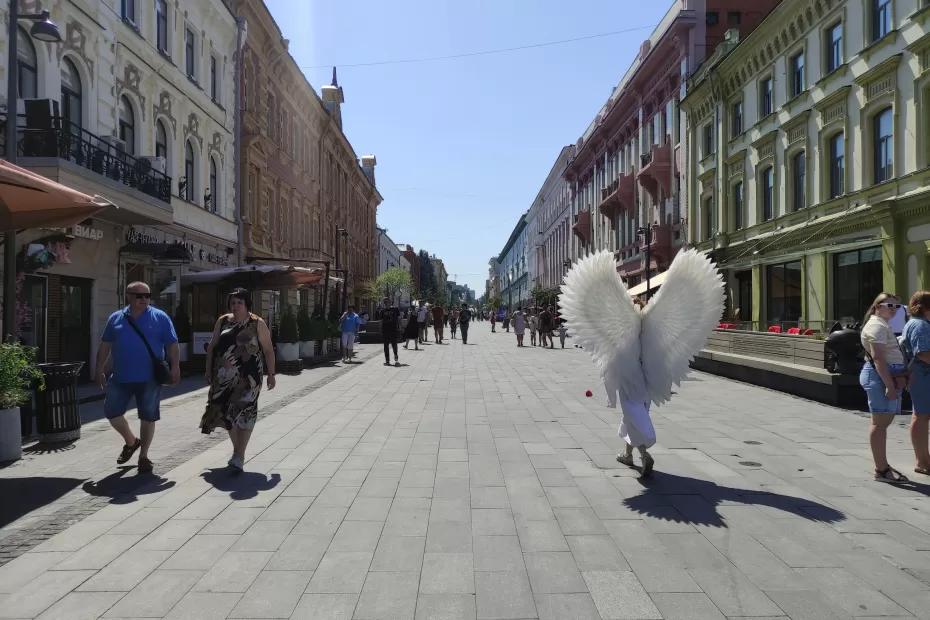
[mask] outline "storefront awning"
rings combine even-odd
[[[40,175],[0,159],[0,231],[7,231],[43,227],[66,227],[85,220],[111,204],[104,199],[80,192]]]
[[[304,286],[314,286],[322,284],[324,277],[324,270],[320,268],[313,269],[288,265],[250,265],[241,267],[234,267],[186,274],[181,277],[182,285],[222,283],[233,284],[239,284],[247,288],[262,290],[280,288],[294,288]],[[331,281],[342,281],[331,277]]]
[[[154,262],[170,263],[177,264],[188,264],[192,261],[192,257],[189,251],[185,246],[175,243],[157,243],[133,242],[125,245],[120,248],[120,254],[131,254],[151,256]]]
[[[651,277],[648,282],[649,290],[654,290],[660,287],[664,282],[667,276],[668,271],[666,271]],[[644,281],[628,290],[629,294],[632,296],[640,295],[647,292],[647,281]]]

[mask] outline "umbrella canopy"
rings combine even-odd
[[[13,164],[0,160],[0,232],[41,227],[66,227],[77,223],[92,216],[110,204],[104,199],[87,195]]]
[[[248,265],[186,274],[182,276],[182,284],[213,283],[223,282],[233,284],[241,284],[251,289],[292,288],[302,286],[311,286],[321,284],[324,278],[324,270],[320,268],[313,269],[288,265]]]

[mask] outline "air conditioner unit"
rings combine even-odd
[[[139,158],[139,159],[148,161],[151,165],[151,169],[160,173],[165,174],[167,169],[166,162],[166,158],[161,156],[144,156]]]
[[[101,136],[100,141],[108,145],[112,148],[111,155],[123,155],[127,154],[127,150],[126,143],[121,139],[115,136]],[[118,153],[112,151],[119,151]]]

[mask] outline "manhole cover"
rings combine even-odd
[[[740,461],[739,464],[744,466],[751,467],[761,467],[761,463],[757,462],[749,461]]]
[[[744,443],[750,445],[761,445],[762,443],[763,442],[752,440],[747,440],[742,443]]]

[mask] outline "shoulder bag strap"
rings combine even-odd
[[[124,314],[128,322],[133,329],[139,336],[143,341],[150,356],[153,361],[160,362],[161,360],[157,358],[147,339],[132,318],[130,314],[127,312]]]

